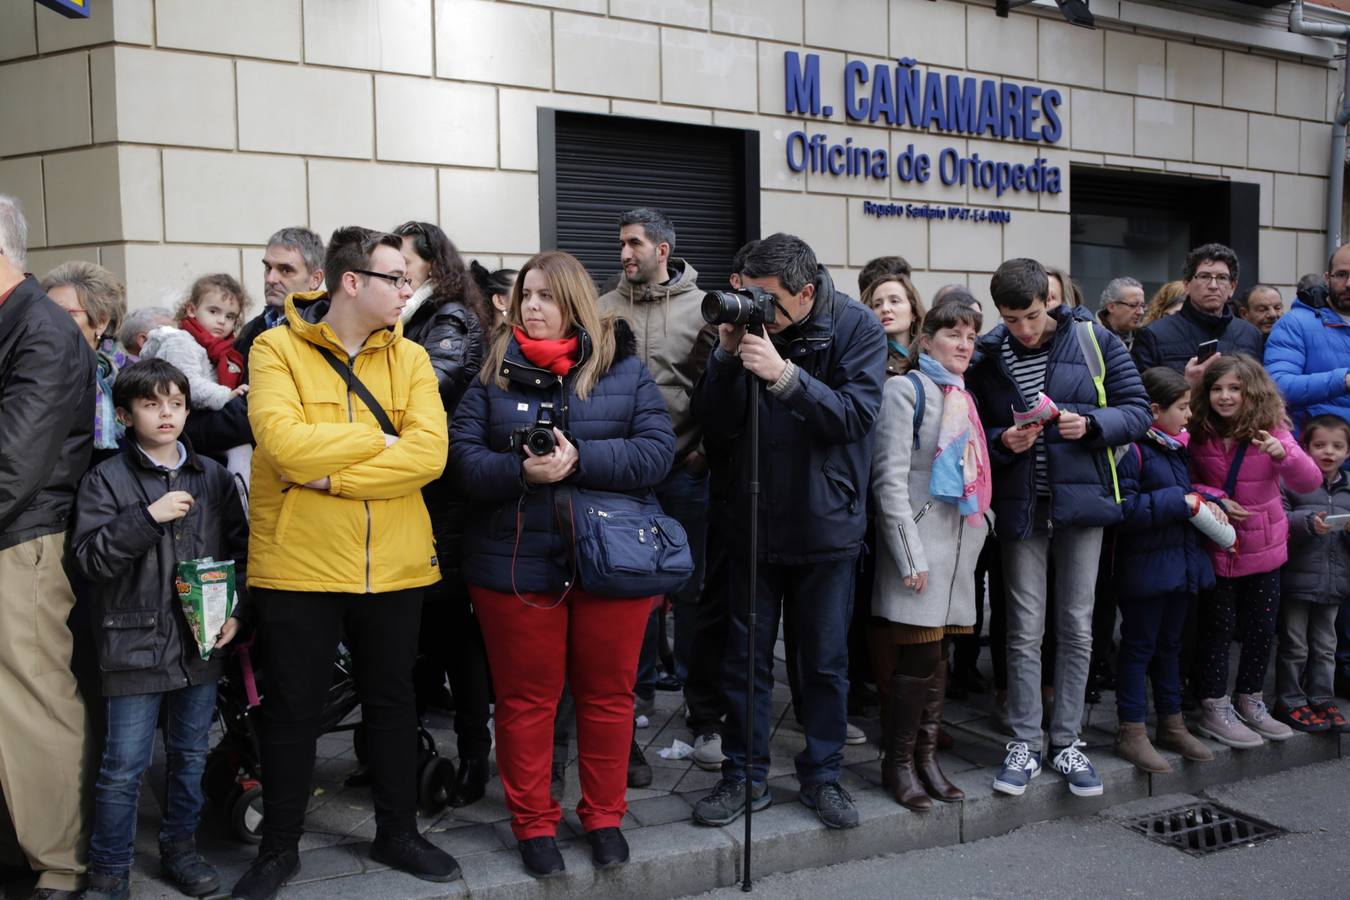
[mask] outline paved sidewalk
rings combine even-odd
[[[739,877],[743,821],[721,829],[695,826],[689,820],[691,807],[719,778],[685,761],[661,759],[657,751],[678,739],[691,744],[694,737],[683,722],[680,694],[657,692],[657,712],[649,728],[637,732],[655,773],[651,788],[627,792],[630,808],[624,827],[633,852],[630,865],[602,873],[594,871],[574,808],[580,794],[573,744],[559,838],[568,867],[568,877],[539,883],[522,870],[507,820],[500,783],[494,776],[486,798],[474,805],[419,820],[428,838],[457,857],[463,868],[464,881],[439,886],[373,864],[366,855],[375,827],[368,788],[344,788],[343,781],[356,765],[349,733],[323,736],[302,849],[302,872],[281,896],[295,900],[352,898],[509,897],[675,897],[733,884]],[[989,786],[1008,739],[991,716],[992,695],[972,696],[968,702],[948,702],[945,720],[956,745],[940,757],[944,769],[967,794],[966,801],[917,814],[896,805],[880,788],[876,719],[855,719],[869,735],[869,744],[844,748],[844,784],[856,801],[863,825],[847,832],[827,832],[798,800],[792,760],[804,743],[790,713],[780,658],[773,706],[775,717],[770,778],[773,807],[755,816],[754,866],[757,877],[911,850],[958,844],[1005,833],[1030,822],[1089,814],[1102,808],[1156,795],[1199,791],[1208,786],[1336,758],[1350,745],[1346,738],[1298,734],[1289,741],[1243,752],[1212,744],[1218,758],[1210,764],[1183,763],[1175,754],[1165,753],[1177,770],[1169,776],[1148,776],[1109,754],[1116,724],[1113,693],[1087,711],[1083,736],[1106,785],[1103,798],[1072,798],[1059,776],[1046,772],[1020,799],[995,796]],[[152,791],[144,791],[133,882],[135,898],[175,898],[182,896],[159,879],[156,851],[157,801]],[[256,849],[231,838],[224,812],[208,805],[199,841],[204,853],[219,866],[227,889],[252,859]],[[428,723],[442,753],[454,756],[454,736],[445,718],[434,718]],[[21,896],[11,884],[5,896]]]

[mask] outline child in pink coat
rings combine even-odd
[[[1304,492],[1318,487],[1322,474],[1290,433],[1278,389],[1257,360],[1242,353],[1219,357],[1205,371],[1200,384],[1192,391],[1190,428],[1191,477],[1198,493],[1221,503],[1238,534],[1238,553],[1212,552],[1217,586],[1201,598],[1195,684],[1203,712],[1196,731],[1238,749],[1260,746],[1264,739],[1285,740],[1293,731],[1267,713],[1262,692],[1278,615],[1280,595],[1280,568],[1287,560],[1288,520],[1282,505],[1281,479],[1290,490]],[[1235,688],[1236,708],[1228,699],[1228,660],[1231,643],[1240,624],[1242,645]]]

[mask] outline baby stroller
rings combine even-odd
[[[204,794],[227,815],[231,832],[241,841],[257,844],[261,840],[263,817],[261,771],[259,699],[263,673],[254,673],[247,643],[229,657],[226,674],[219,682],[215,713],[224,736],[208,754],[203,780]],[[342,724],[359,703],[351,657],[344,643],[339,645],[333,676],[321,719],[320,733],[351,732],[357,762],[366,762],[361,722]],[[418,724],[418,805],[423,814],[432,815],[445,809],[456,776],[453,761],[439,754],[432,735]]]

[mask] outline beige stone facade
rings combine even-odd
[[[790,230],[805,236],[846,286],[868,257],[897,251],[912,260],[924,293],[955,279],[987,294],[988,274],[1006,256],[1027,255],[1068,266],[1072,164],[1254,182],[1260,186],[1260,279],[1288,288],[1302,272],[1321,270],[1330,130],[1340,85],[1330,42],[1291,35],[1276,23],[1210,13],[1216,3],[1093,0],[1097,30],[1070,28],[1047,0],[997,19],[990,0],[329,0],[94,0],[91,22],[68,21],[26,0],[4,0],[0,15],[0,190],[20,197],[31,221],[31,269],[40,274],[66,257],[97,259],[127,277],[133,305],[153,304],[206,269],[241,274],[256,300],[262,296],[258,246],[278,227],[303,223],[324,234],[342,222],[388,228],[409,217],[438,221],[466,253],[492,265],[517,263],[540,243],[536,109],[542,107],[757,129],[761,140],[761,219],[765,230]],[[848,60],[886,64],[912,56],[926,69],[1019,81],[1061,91],[1064,138],[1051,147],[845,122],[841,76]],[[785,136],[802,128],[893,153],[946,147],[1021,163],[1040,156],[1064,172],[1061,194],[1007,194],[995,201],[973,189],[791,172],[785,161]],[[879,200],[996,206],[1014,213],[1007,225],[871,219],[862,204]],[[835,115],[807,120],[785,116],[783,53],[819,53],[822,85]]]

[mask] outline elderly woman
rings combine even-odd
[[[550,250],[529,259],[513,289],[506,327],[498,330],[480,376],[464,395],[453,418],[450,461],[476,508],[464,547],[463,570],[484,634],[497,697],[497,759],[514,833],[525,868],[538,877],[562,874],[565,866],[555,838],[562,811],[550,794],[550,765],[556,707],[566,679],[575,699],[582,796],[576,812],[590,841],[594,866],[605,869],[628,861],[629,849],[619,827],[626,810],[625,794],[634,716],[633,684],[645,627],[654,597],[611,598],[597,595],[577,584],[576,566],[586,542],[572,542],[573,529],[564,530],[555,502],[567,507],[571,492],[597,490],[645,496],[669,473],[674,451],[674,437],[664,398],[637,353],[636,340],[624,320],[600,316],[594,282],[572,255]],[[551,448],[519,442],[516,434],[551,421]]]
[[[70,261],[55,267],[42,281],[42,288],[52,300],[69,312],[97,357],[93,466],[113,455],[125,428],[116,419],[112,397],[112,387],[118,371],[128,360],[108,338],[116,333],[127,311],[126,291],[122,283],[112,272],[97,264],[84,261]]]
[[[162,326],[172,324],[174,320],[173,311],[163,307],[143,307],[132,310],[128,313],[117,333],[118,342],[131,360],[138,359],[150,332]]]

